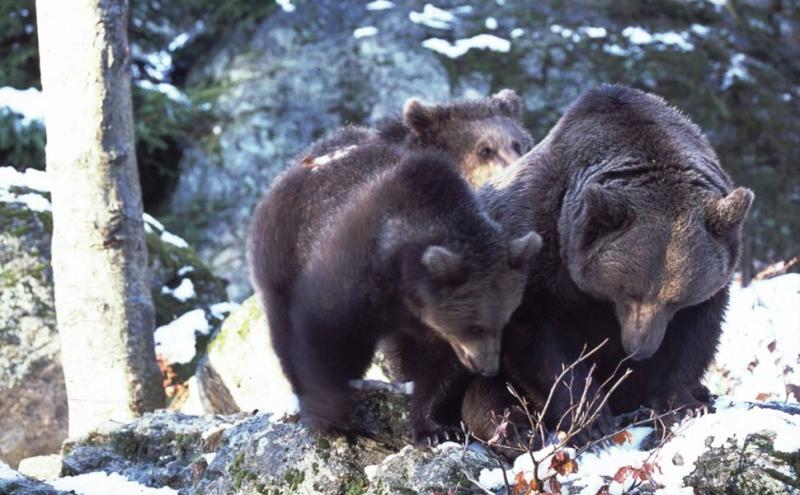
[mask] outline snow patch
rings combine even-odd
[[[603,27],[586,26],[586,27],[581,28],[581,31],[586,34],[589,38],[602,38],[607,36],[607,30]]]
[[[625,48],[624,48],[617,44],[604,44],[603,47],[603,51],[611,55],[623,57],[629,56],[631,53],[631,51]]]
[[[386,0],[376,0],[371,2],[366,5],[366,9],[372,11],[386,10],[394,7],[394,3],[390,1]]]
[[[364,27],[359,27],[353,31],[353,37],[357,39],[374,36],[379,32],[378,28],[373,26],[366,26]]]
[[[154,335],[156,353],[162,355],[168,363],[188,363],[194,358],[196,350],[195,343],[197,335],[208,335],[211,329],[203,309],[195,309],[184,314],[168,324],[157,328]]]
[[[188,248],[189,246],[185,240],[180,237],[165,230],[161,233],[160,238],[162,241],[180,248]]]
[[[178,491],[168,487],[156,488],[149,487],[130,480],[117,473],[107,473],[99,471],[80,475],[55,479],[51,484],[55,489],[67,492],[71,491],[78,495],[105,495],[109,494],[142,495],[178,495]]]
[[[226,316],[230,314],[240,306],[238,303],[232,302],[221,302],[210,305],[209,309],[213,317],[219,320],[224,320]]]
[[[521,28],[515,28],[511,30],[510,34],[511,38],[518,38],[522,36],[525,32],[525,30]]]
[[[490,30],[494,30],[498,28],[498,22],[495,18],[491,17],[487,17],[489,18],[486,18],[484,24],[486,28]]]
[[[11,87],[2,87],[0,90],[0,108],[7,107],[13,112],[23,116],[22,124],[27,126],[33,122],[43,122],[45,118],[45,106],[43,96],[41,91],[35,88],[30,88],[22,90]]]
[[[723,77],[722,86],[722,90],[730,88],[736,80],[749,81],[751,78],[748,70],[744,63],[748,57],[742,53],[735,53],[730,60],[730,65]]]
[[[638,26],[629,26],[622,30],[622,35],[628,39],[632,43],[638,45],[643,45],[655,43],[659,43],[677,48],[683,51],[690,51],[694,49],[694,45],[688,41],[689,34],[685,32],[680,33],[671,31],[656,33],[651,33]]]
[[[731,288],[731,298],[715,360],[705,379],[705,384],[715,394],[728,396],[737,401],[774,400],[792,400],[797,401],[800,397],[788,395],[788,389],[800,385],[800,340],[798,336],[800,317],[800,274],[792,273],[766,280],[753,282],[747,289],[735,283]]]
[[[293,4],[291,0],[276,0],[276,2],[281,8],[284,12],[290,13],[295,11],[297,7]]]
[[[481,34],[470,38],[458,40],[453,44],[446,40],[438,38],[430,38],[422,42],[422,46],[452,58],[457,58],[464,55],[471,49],[487,49],[492,51],[504,53],[509,51],[511,46],[510,41],[498,37],[490,34]]]
[[[691,31],[697,35],[703,37],[709,34],[710,30],[711,29],[707,26],[695,23],[690,26]]]
[[[148,80],[137,80],[136,85],[143,89],[148,90],[157,91],[163,94],[172,100],[184,104],[189,104],[191,103],[187,96],[173,85],[166,83],[154,83]]]
[[[424,25],[436,29],[451,29],[453,24],[457,19],[453,14],[445,10],[438,8],[431,4],[426,4],[423,8],[422,12],[413,11],[409,13],[409,19],[414,23]]]
[[[187,274],[195,271],[194,267],[190,265],[189,265],[181,267],[176,274],[181,277],[185,276]]]
[[[170,295],[182,303],[196,297],[196,294],[193,283],[190,278],[183,278],[180,283],[176,288],[162,287],[161,293],[163,294]]]
[[[0,480],[20,480],[24,478],[22,475],[1,461],[0,462]]]
[[[17,188],[38,191],[43,193],[49,191],[49,181],[46,172],[32,169],[27,169],[22,172],[18,171],[12,167],[0,167],[0,202],[9,203],[19,203],[23,204],[32,211],[42,212],[51,210],[51,204],[49,200],[41,194],[22,191],[12,191],[11,188]]]

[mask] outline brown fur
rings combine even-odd
[[[659,97],[621,86],[605,86],[586,92],[565,114],[546,138],[509,170],[480,191],[493,216],[513,232],[534,229],[542,234],[545,246],[532,267],[523,302],[506,331],[504,366],[505,377],[533,397],[546,393],[562,365],[574,361],[584,344],[595,345],[607,337],[611,341],[596,358],[600,380],[611,374],[618,361],[632,353],[633,374],[604,411],[593,434],[607,433],[613,425],[610,414],[629,411],[643,404],[661,411],[669,407],[699,405],[698,396],[704,391],[700,381],[715,352],[728,295],[727,285],[738,259],[742,223],[753,197],[749,189],[734,189],[706,138],[694,124]],[[567,391],[558,389],[551,419],[558,418],[570,404]],[[580,369],[574,385],[582,388],[588,368]],[[489,401],[497,401],[491,394],[483,394]]]

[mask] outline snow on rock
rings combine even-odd
[[[290,13],[295,11],[297,7],[293,4],[291,0],[276,0],[276,2],[281,8],[284,12]]]
[[[0,480],[18,480],[23,479],[23,476],[19,473],[6,464],[0,461]]]
[[[434,6],[431,4],[426,4],[424,7],[422,12],[413,11],[409,13],[409,18],[413,23],[427,26],[436,29],[451,29],[453,24],[457,19],[452,13]]]
[[[687,32],[680,33],[672,31],[651,34],[640,26],[629,26],[622,30],[622,35],[627,38],[632,43],[638,45],[642,45],[654,43],[660,43],[666,45],[673,46],[683,51],[690,51],[694,49],[694,45],[687,39],[689,36]]]
[[[196,339],[198,335],[208,335],[211,329],[203,309],[195,309],[184,314],[168,324],[157,328],[154,335],[156,353],[161,355],[169,363],[188,363],[194,358],[196,350]]]
[[[753,282],[747,289],[737,285],[732,286],[731,299],[715,361],[705,379],[705,383],[713,393],[728,396],[738,401],[773,400],[800,400],[800,342],[800,274],[787,274],[771,279]]]
[[[114,494],[137,495],[167,495],[178,494],[178,491],[168,487],[156,488],[148,487],[129,480],[120,474],[98,471],[76,476],[60,478],[51,483],[56,490],[71,491],[78,495],[103,495]]]
[[[219,320],[224,320],[226,316],[236,310],[240,305],[234,302],[219,302],[221,303],[212,304],[209,309],[213,317]]]
[[[367,10],[375,11],[384,10],[390,9],[394,7],[394,3],[390,1],[386,0],[376,0],[367,4],[366,7]]]
[[[161,293],[170,295],[182,303],[196,297],[195,289],[192,281],[188,278],[183,278],[178,286],[174,288],[166,287],[166,286],[162,288]]]
[[[486,17],[484,24],[486,28],[490,30],[494,30],[498,28],[498,21],[493,17],[488,17],[487,19]]]
[[[453,44],[446,40],[438,38],[430,38],[422,42],[422,46],[452,58],[457,58],[465,54],[471,49],[487,49],[492,51],[504,53],[510,50],[511,44],[508,40],[489,34],[481,34],[470,38],[456,40]]]
[[[0,108],[5,107],[15,113],[23,116],[22,125],[28,125],[33,122],[43,122],[45,117],[45,107],[42,92],[35,88],[30,88],[22,90],[11,87],[2,87],[0,90]]]
[[[379,32],[378,28],[373,26],[366,26],[357,28],[353,32],[353,37],[357,39],[374,36]]]

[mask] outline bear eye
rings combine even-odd
[[[470,337],[477,338],[482,336],[485,332],[485,328],[481,326],[477,325],[469,325],[465,330],[465,334]]]
[[[522,147],[520,143],[516,141],[515,140],[512,144],[512,148],[515,153],[519,155],[522,155]]]
[[[479,153],[480,157],[484,158],[488,158],[492,156],[494,153],[494,149],[490,147],[486,146],[480,148]]]

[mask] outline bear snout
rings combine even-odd
[[[635,302],[637,303],[617,304],[617,316],[621,326],[621,340],[623,347],[633,360],[640,361],[652,357],[658,350],[664,337],[670,317],[666,309],[657,304]]]

